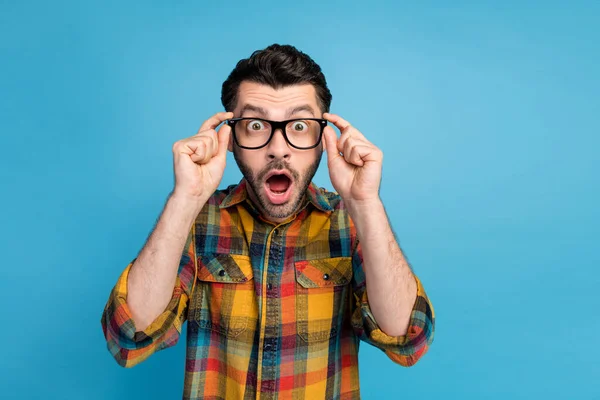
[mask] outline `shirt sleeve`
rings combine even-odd
[[[427,351],[433,340],[435,320],[434,311],[432,306],[419,279],[415,276],[417,287],[417,295],[411,313],[408,329],[406,335],[400,336],[390,336],[384,333],[376,322],[369,305],[363,267],[362,252],[358,243],[353,256],[353,279],[352,283],[355,303],[351,320],[355,332],[360,339],[382,350],[394,362],[406,367],[414,365]]]
[[[179,339],[183,324],[187,317],[188,300],[189,296],[188,284],[191,280],[190,274],[194,276],[195,267],[192,240],[193,236],[190,232],[180,263],[172,296],[165,310],[145,329],[141,331],[137,330],[127,302],[127,285],[129,272],[135,260],[130,263],[121,274],[110,294],[102,314],[101,323],[108,349],[119,365],[128,368],[132,367],[142,362],[156,352],[175,345]]]

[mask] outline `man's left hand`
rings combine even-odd
[[[379,200],[379,188],[381,179],[383,152],[366,139],[364,135],[345,120],[336,114],[326,113],[322,117],[335,125],[341,132],[339,139],[331,126],[327,126],[324,131],[324,139],[328,157],[328,167],[332,185],[349,207],[354,206],[368,205]]]

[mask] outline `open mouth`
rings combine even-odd
[[[269,189],[276,194],[281,194],[287,191],[291,184],[291,180],[285,175],[281,174],[273,175],[268,179],[267,179],[266,183]]]
[[[291,177],[287,171],[272,171],[267,177],[265,181],[265,189],[268,199],[274,204],[281,204],[288,201],[292,191],[293,181]]]

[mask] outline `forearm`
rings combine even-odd
[[[398,336],[406,334],[413,306],[416,298],[417,288],[413,274],[395,238],[381,200],[367,204],[349,206],[349,211],[357,230],[357,235],[361,245],[364,265],[363,265],[370,308],[378,324],[385,333],[391,336]]]
[[[136,326],[136,331],[142,331],[165,310],[172,296],[177,276],[179,264],[188,234],[198,214],[204,205],[204,201],[188,197],[180,196],[172,192],[154,229],[130,270],[127,283],[128,289],[127,302]]]

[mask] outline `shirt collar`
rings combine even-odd
[[[227,208],[235,205],[242,202],[248,198],[247,190],[246,187],[247,183],[245,179],[242,179],[239,184],[232,189],[229,194],[224,197],[219,206],[221,208]]]
[[[309,201],[318,209],[324,212],[328,212],[333,211],[333,209],[330,203],[328,198],[323,194],[324,189],[318,188],[312,181],[307,189],[306,194]]]
[[[219,206],[221,208],[227,208],[240,203],[246,200],[250,200],[247,191],[247,181],[243,178],[238,185],[234,187],[231,191],[222,201]],[[334,211],[328,199],[323,193],[321,189],[311,182],[305,193],[307,199],[311,203],[318,209],[324,212]]]

